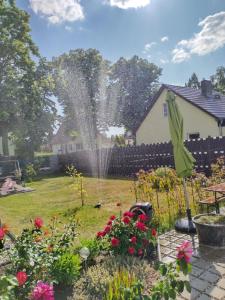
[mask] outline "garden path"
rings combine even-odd
[[[198,241],[197,235],[192,236],[190,235],[178,233],[174,230],[172,230],[164,234],[159,237],[159,253],[160,257],[163,262],[174,262],[176,258],[176,249],[184,240],[188,240],[192,242],[194,252],[192,259],[192,271],[188,279],[190,282],[192,289],[191,295],[186,291],[175,299],[180,300],[210,300],[208,299],[217,300],[225,300],[225,249],[216,250],[211,248],[199,246]]]

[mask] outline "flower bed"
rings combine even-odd
[[[156,243],[157,231],[152,220],[143,215],[136,216],[130,212],[125,212],[121,217],[112,216],[103,230],[97,233],[97,238],[84,242],[82,248],[75,248],[73,243],[76,236],[76,224],[73,220],[64,226],[63,230],[58,229],[59,222],[55,217],[49,226],[45,226],[42,218],[36,218],[32,223],[31,227],[23,230],[22,234],[17,238],[14,247],[9,252],[10,264],[6,270],[4,275],[0,276],[0,299],[9,300],[54,300],[59,286],[63,291],[74,285],[74,299],[123,300],[144,299],[148,300],[161,299],[176,299],[176,295],[182,292],[185,288],[190,289],[189,283],[180,279],[179,272],[186,274],[190,271],[190,260],[192,252],[190,242],[185,242],[178,248],[177,265],[171,264],[167,265],[162,263],[152,264],[147,260],[149,246]],[[6,226],[1,233],[1,243],[4,244]],[[65,299],[60,295],[61,300]]]

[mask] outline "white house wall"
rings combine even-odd
[[[146,144],[165,142],[170,140],[170,135],[169,131],[168,118],[163,115],[163,104],[166,103],[166,95],[167,91],[165,88],[164,90],[138,129],[136,133],[136,141],[137,145]],[[184,138],[188,139],[190,133],[199,133],[201,138],[205,138],[209,136],[219,136],[219,129],[217,124],[217,120],[211,116],[195,106],[180,97],[176,96],[176,101],[183,117],[184,121]]]

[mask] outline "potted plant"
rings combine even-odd
[[[193,218],[193,222],[195,223],[197,231],[199,242],[201,244],[213,247],[225,247],[225,215],[210,213],[212,214],[202,214],[198,215]]]

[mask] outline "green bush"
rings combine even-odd
[[[78,278],[80,274],[81,264],[81,260],[79,256],[80,255],[69,253],[65,253],[55,262],[53,266],[52,275],[55,280],[58,284],[70,285]]]

